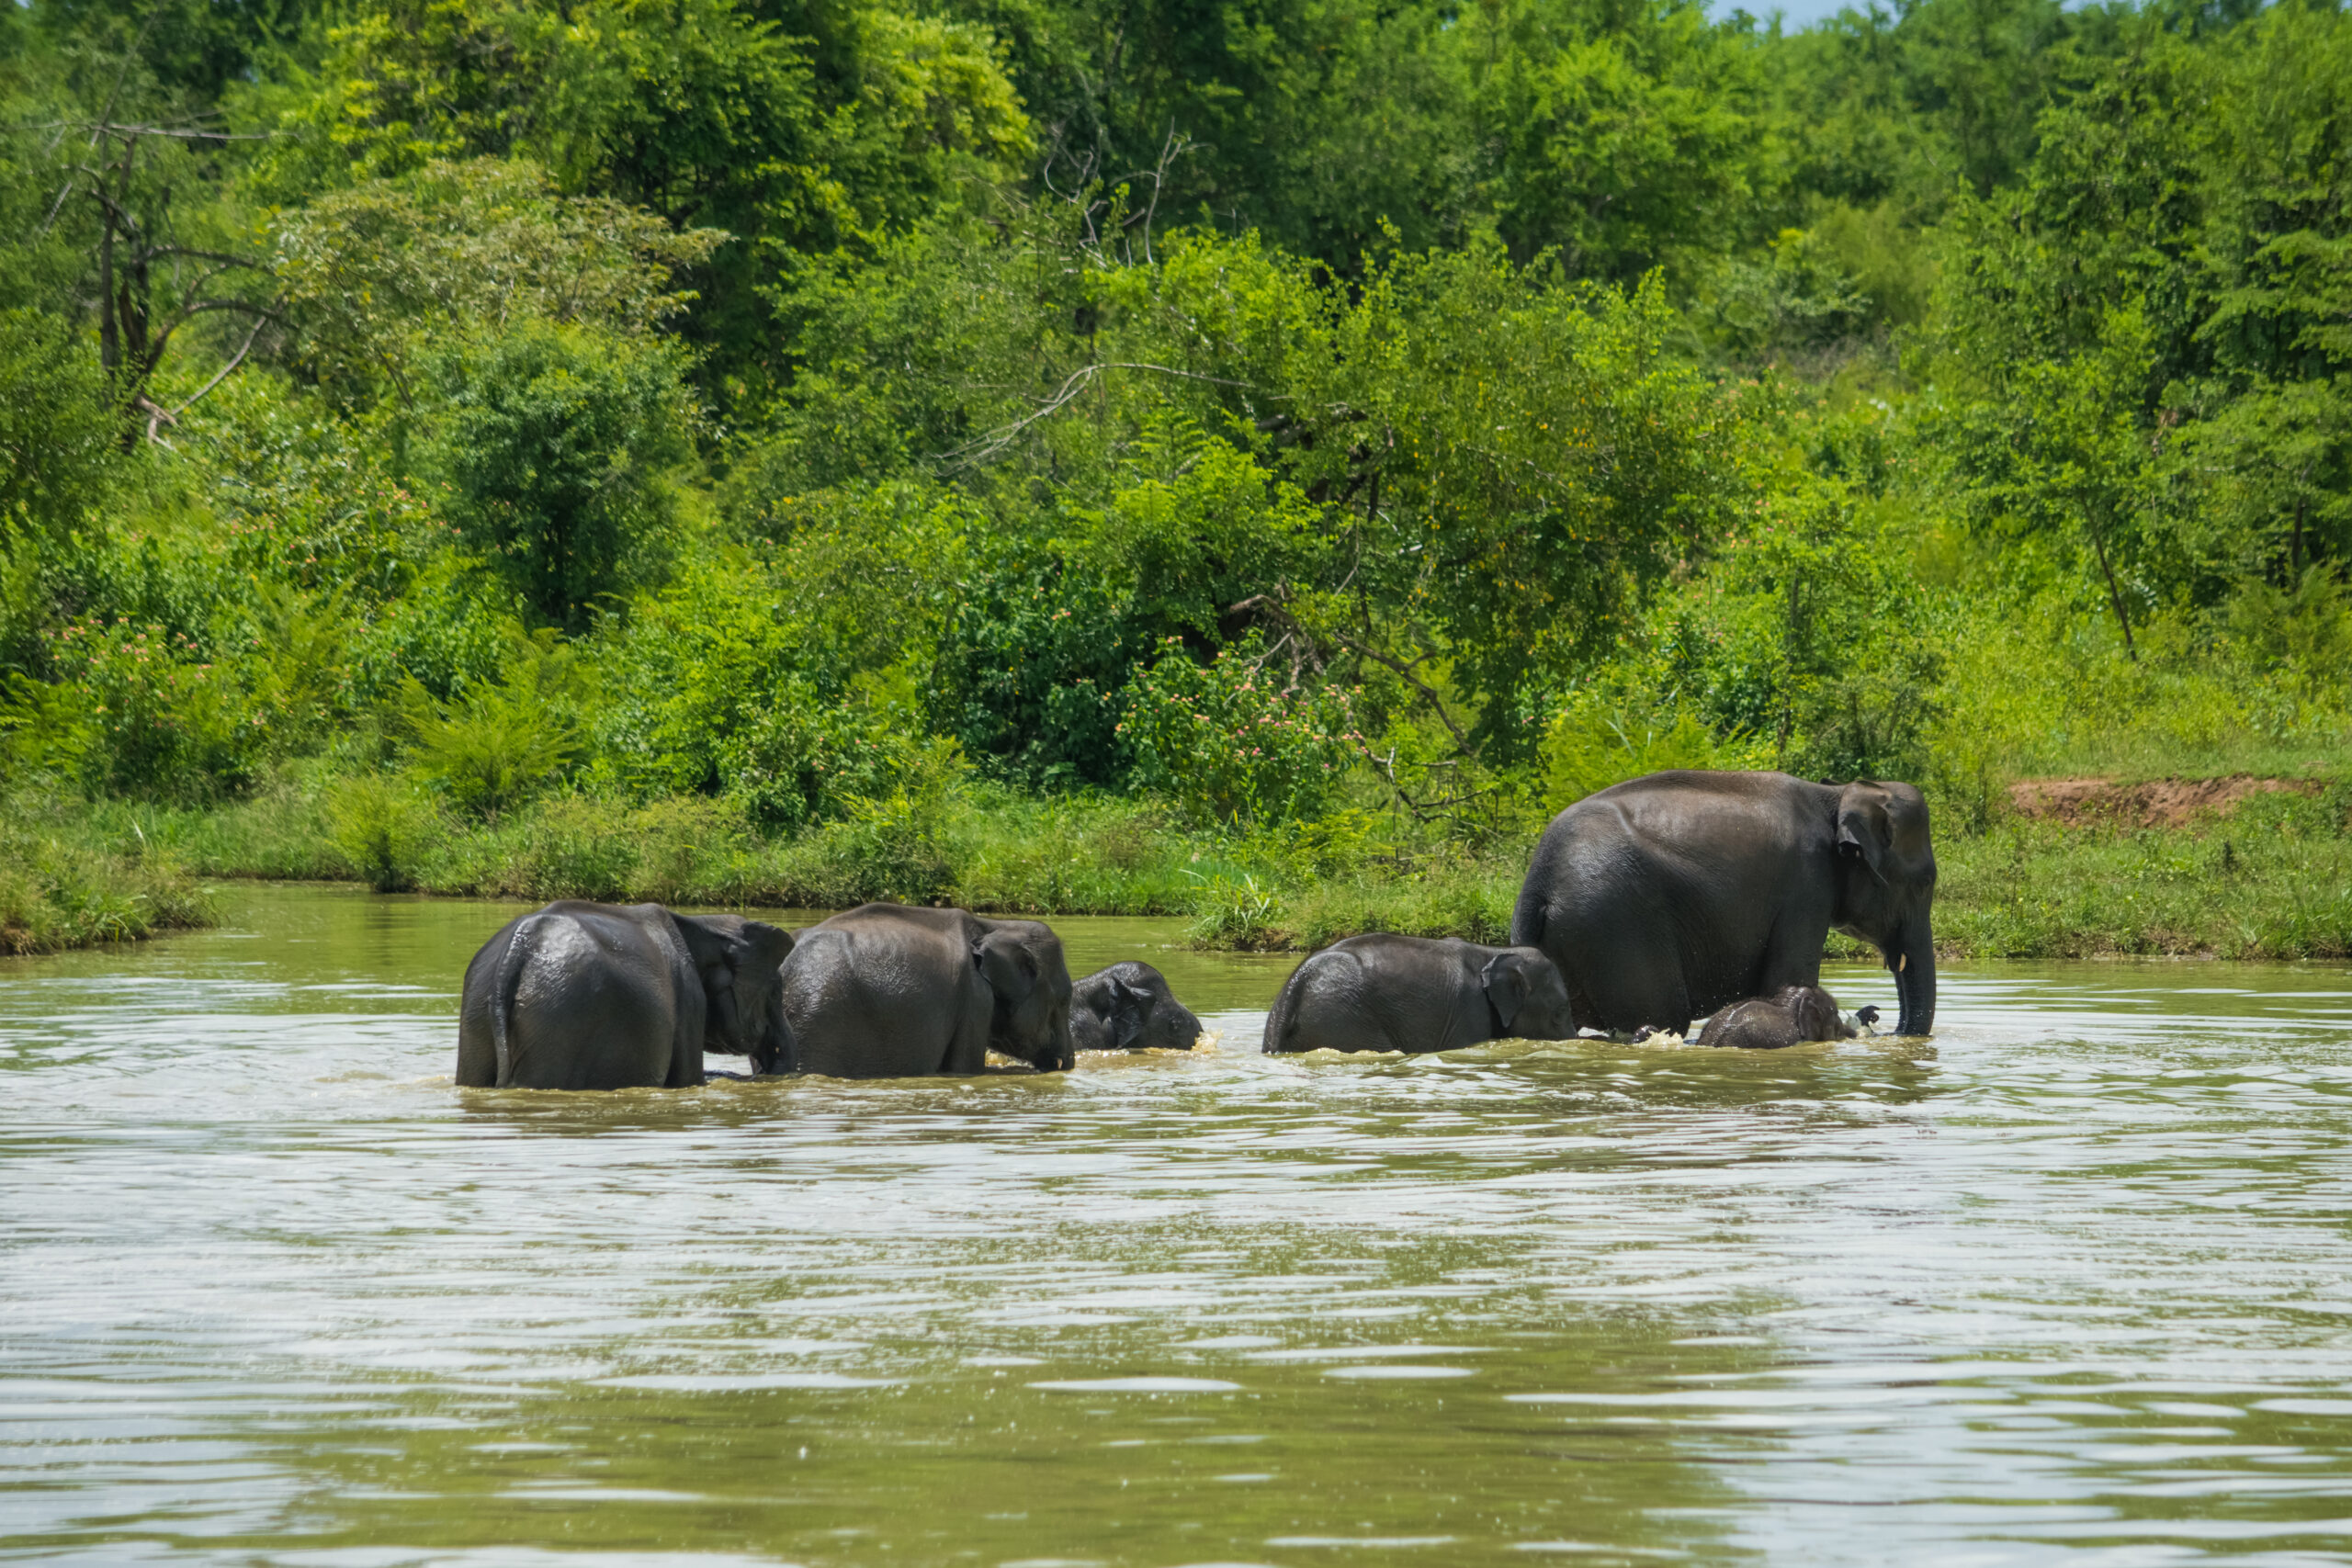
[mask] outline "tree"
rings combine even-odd
[[[684,355],[673,345],[632,341],[593,329],[530,321],[446,356],[438,370],[443,393],[438,449],[470,542],[489,553],[528,612],[542,624],[579,632],[623,590],[656,574],[672,517],[663,470],[688,456],[689,405],[680,382]]]

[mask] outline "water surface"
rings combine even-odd
[[[1164,921],[1058,920],[1077,973],[1127,955],[1158,962],[1221,1039],[1210,1053],[1086,1060],[1074,1074],[888,1083],[769,1082],[589,1096],[457,1090],[448,1084],[462,963],[514,907],[232,887],[222,931],[0,968],[0,1559],[311,1564],[695,1562],[1172,1564],[2346,1562],[2352,1548],[2352,975],[2340,966],[2007,964],[1948,971],[1934,1042],[1860,1041],[1766,1055],[1518,1043],[1425,1058],[1264,1058],[1256,1038],[1289,959],[1183,953]],[[1826,977],[1847,1005],[1894,1002],[1886,976],[1857,968]]]

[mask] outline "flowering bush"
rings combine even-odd
[[[1221,651],[1208,666],[1196,662],[1178,637],[1162,640],[1157,661],[1136,676],[1126,688],[1127,716],[1118,729],[1134,750],[1140,782],[1163,792],[1190,812],[1215,821],[1260,823],[1319,815],[1359,739],[1351,718],[1349,694],[1335,688],[1295,685],[1256,640]]]
[[[97,790],[183,793],[240,788],[250,781],[268,738],[268,714],[243,687],[230,669],[205,659],[191,637],[169,635],[161,624],[138,625],[120,615],[110,622],[89,615],[47,634],[52,667],[85,694],[83,766],[87,783]]]

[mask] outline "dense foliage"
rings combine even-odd
[[[564,802],[719,840],[849,834],[911,897],[937,884],[941,800],[1121,797],[1198,831],[1271,835],[1309,866],[1519,840],[1550,807],[1650,767],[1754,765],[1920,779],[1955,826],[1985,827],[2010,775],[2064,769],[2333,768],[2352,711],[2352,19],[2327,4],[1918,0],[1793,30],[1676,0],[1329,6],[956,0],[923,15],[878,0],[274,0],[40,1],[0,13],[0,781],[16,789],[187,807],[300,793],[351,870],[398,886],[435,835]]]

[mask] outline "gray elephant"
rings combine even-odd
[[[1817,983],[1825,939],[1832,927],[1875,944],[1896,976],[1900,1033],[1925,1034],[1933,1027],[1937,985],[1930,915],[1936,875],[1927,805],[1917,788],[1901,783],[1814,784],[1781,773],[1676,771],[1652,774],[1600,791],[1560,812],[1543,835],[1512,916],[1511,942],[1541,948],[1563,971],[1579,1025],[1623,1032],[1646,1025],[1684,1033],[1691,1021],[1737,1000]]]
[[[794,948],[793,935],[777,927],[735,916],[684,916],[652,903],[626,907],[561,900],[509,922],[479,951],[468,967],[463,987],[456,1081],[459,1086],[573,1089],[700,1086],[705,1050],[749,1055],[759,1072],[797,1071],[796,1043],[781,1011],[778,968]]]
[[[1758,1049],[1784,1048],[1797,1043],[1854,1038],[1858,1031],[1842,1017],[1835,998],[1817,986],[1788,986],[1770,996],[1747,998],[1716,1010],[1704,1026],[1696,1043],[1701,1046]],[[1875,1009],[1864,1009],[1873,1021]]]
[[[1078,980],[1071,997],[1070,1025],[1073,1047],[1081,1051],[1193,1049],[1202,1032],[1199,1019],[1175,998],[1163,975],[1150,964],[1125,960]]]
[[[1345,939],[1307,957],[1290,976],[1270,1011],[1263,1047],[1268,1053],[1394,1051],[1422,1053],[1453,1049],[1496,1038],[1565,1038],[1574,1032],[1567,990],[1554,963],[1532,947],[1495,948],[1452,939],[1436,940],[1373,932]]]
[[[803,1071],[842,1077],[884,1077],[978,1073],[992,1048],[1045,1070],[1066,1069],[1074,1064],[1069,1015],[1072,987],[1060,942],[1049,929],[1035,921],[987,919],[962,910],[870,903],[832,917],[803,931],[782,970],[784,1014],[799,1045]]]

